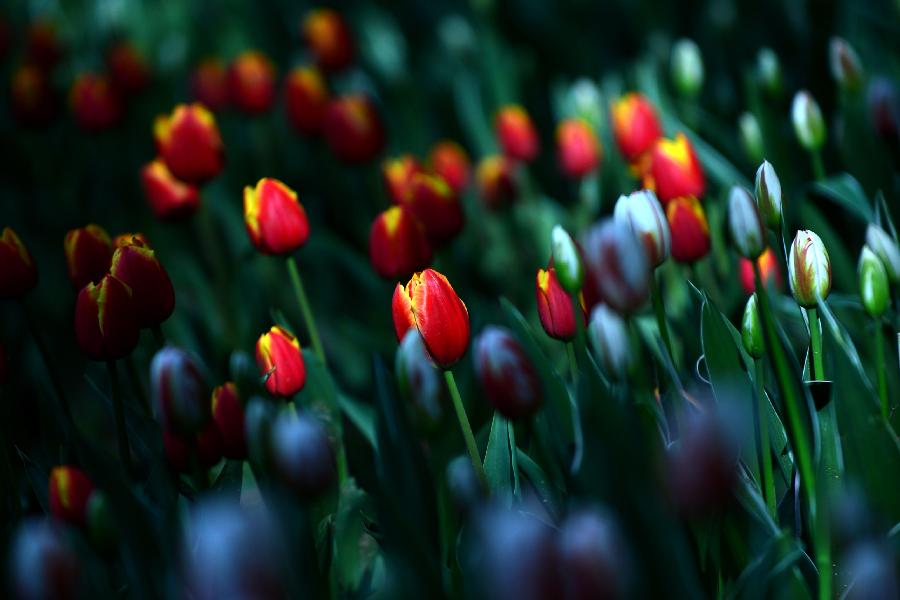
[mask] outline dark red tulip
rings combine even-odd
[[[212,111],[220,111],[228,106],[229,100],[227,73],[224,64],[218,58],[207,58],[197,64],[192,72],[190,85],[193,98]]]
[[[97,224],[90,224],[82,228],[70,230],[65,236],[64,247],[69,277],[74,287],[80,289],[90,282],[97,282],[109,271],[113,252],[112,242],[107,232]]]
[[[191,184],[180,181],[174,177],[166,166],[165,162],[157,158],[145,165],[141,171],[141,180],[145,195],[155,216],[163,221],[174,221],[189,217],[196,213],[200,204],[200,194],[198,188]]]
[[[145,58],[134,45],[126,41],[120,41],[112,46],[107,53],[107,66],[111,80],[116,89],[125,95],[132,95],[146,88],[150,81],[150,69]]]
[[[462,207],[458,197],[444,179],[434,173],[420,172],[411,176],[400,204],[407,208],[424,226],[429,241],[436,246],[446,244],[459,234],[464,225],[465,219]]]
[[[86,474],[73,466],[61,465],[53,468],[50,473],[49,482],[48,501],[52,515],[59,519],[78,526],[84,526],[87,521],[89,500],[94,491],[94,486]]]
[[[55,116],[57,105],[56,98],[51,87],[48,74],[40,68],[31,64],[25,64],[15,69],[11,83],[11,102],[13,112],[18,122],[23,125],[37,127],[47,124]]]
[[[211,179],[222,170],[224,162],[224,152],[222,140],[213,115],[203,104],[194,103],[189,105],[182,104],[175,107],[170,115],[159,115],[154,122],[154,135],[160,156],[175,177],[185,182],[201,184]]]
[[[139,243],[132,242],[116,249],[113,255],[110,273],[129,286],[132,292],[135,314],[139,327],[146,328],[157,326],[166,320],[173,312],[175,305],[175,296],[173,286],[166,271],[157,258],[153,250]]]
[[[191,435],[203,429],[210,420],[211,411],[209,390],[199,366],[191,354],[179,348],[166,346],[155,354],[151,363],[151,384],[153,401],[157,416],[165,429],[183,436]]]
[[[348,95],[331,100],[326,108],[323,131],[326,142],[337,158],[350,163],[366,162],[375,158],[383,148],[385,141],[385,132],[378,112],[371,100],[362,95]]]
[[[70,91],[70,104],[77,122],[86,131],[95,132],[110,128],[119,120],[122,112],[121,101],[118,94],[106,76],[92,73],[82,73],[75,80]]]
[[[100,361],[111,361],[126,357],[137,346],[139,330],[131,288],[112,274],[107,274],[97,284],[89,283],[80,291],[77,299],[75,313],[75,328],[76,338],[81,349],[88,358]]]
[[[328,489],[335,477],[335,463],[334,454],[326,430],[319,421],[303,412],[297,413],[282,411],[278,416],[272,426],[270,443],[274,465],[280,478],[290,489],[303,498],[311,498],[318,497]]]
[[[267,56],[258,51],[246,51],[239,55],[232,63],[229,68],[227,77],[229,96],[233,105],[246,113],[253,114],[259,114],[268,111],[274,103],[276,83],[276,72],[274,64]]]
[[[348,27],[342,16],[337,11],[327,8],[319,8],[309,11],[302,21],[302,34],[305,42],[320,66],[329,71],[335,71],[343,69],[351,63],[355,54],[352,36]]]
[[[12,228],[6,227],[0,235],[0,298],[14,298],[22,296],[36,286],[38,277],[36,267],[31,255]]]
[[[321,131],[330,96],[325,82],[322,76],[316,68],[309,66],[295,68],[288,73],[284,85],[284,96],[285,108],[289,123],[299,132],[305,134],[315,134]]]
[[[377,273],[386,279],[395,280],[410,276],[411,274],[428,266],[432,258],[432,250],[427,238],[424,226],[410,211],[401,206],[392,206],[377,216],[370,229],[369,252],[371,264]]]
[[[515,177],[515,162],[503,155],[491,155],[482,159],[478,165],[476,175],[479,196],[484,205],[491,209],[496,209],[510,203],[515,200],[518,193],[518,187]]]
[[[521,345],[505,328],[488,325],[473,343],[475,368],[483,391],[495,409],[508,419],[518,419],[527,418],[539,410],[542,400],[542,388],[533,365]]]
[[[29,62],[48,72],[59,62],[63,54],[63,48],[58,35],[57,26],[50,20],[39,20],[32,23],[28,29],[26,43],[26,54]]]
[[[247,447],[245,435],[245,422],[244,409],[236,385],[232,382],[227,382],[215,388],[212,394],[212,418],[221,435],[223,455],[228,458],[242,460],[247,458]]]

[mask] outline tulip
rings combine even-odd
[[[871,125],[877,135],[888,142],[895,142],[900,135],[900,109],[898,109],[898,95],[892,80],[885,77],[874,77],[868,87],[866,97],[866,103]]]
[[[64,241],[64,247],[69,277],[74,288],[80,289],[90,282],[97,282],[106,274],[110,267],[113,250],[110,238],[106,231],[98,225],[90,224],[82,228],[70,230],[66,235]]]
[[[852,91],[859,89],[864,76],[863,70],[859,56],[851,45],[845,39],[838,37],[832,37],[829,44],[829,64],[832,75],[837,83],[845,90]]]
[[[626,196],[620,196],[614,208],[614,218],[617,223],[621,223],[630,227],[634,234],[643,243],[647,258],[651,266],[655,268],[667,259],[670,253],[671,239],[668,223],[661,205],[655,194],[649,190],[641,190]]]
[[[88,283],[80,292],[77,299],[75,311],[75,331],[78,344],[87,357],[99,361],[113,361],[127,356],[137,346],[139,330],[132,293],[129,286],[112,274],[107,274],[97,283]]]
[[[557,224],[552,228],[551,235],[552,263],[560,284],[569,294],[577,293],[581,290],[584,280],[584,269],[581,254],[574,240],[561,225]]]
[[[318,8],[310,11],[305,17],[302,24],[302,34],[305,42],[314,56],[318,64],[324,69],[330,71],[337,71],[346,67],[353,61],[354,55],[353,40],[349,29],[345,21],[337,11],[326,8]]]
[[[330,96],[325,82],[319,71],[313,67],[296,67],[288,73],[284,83],[285,108],[289,123],[299,132],[305,134],[316,134],[322,129],[325,114]]]
[[[405,287],[398,283],[393,294],[392,305],[393,320],[398,341],[402,340],[407,331],[415,327],[421,335],[427,351],[437,365],[446,370],[458,361],[466,350],[469,340],[469,319],[467,310],[465,305],[455,292],[446,277],[433,269],[425,269],[424,271],[414,274]]]
[[[139,326],[143,328],[157,327],[171,315],[175,306],[175,297],[173,285],[165,269],[157,258],[153,250],[137,242],[124,245],[116,249],[111,262],[110,273],[131,288],[135,314]]]
[[[223,458],[223,442],[221,434],[215,422],[211,420],[207,424],[196,436],[195,443],[197,462],[202,469],[209,469],[218,463]]]
[[[215,119],[211,112],[201,104],[195,103],[190,105],[178,104],[169,116],[159,115],[154,122],[154,134],[161,159],[177,179],[190,183],[203,183],[213,178],[223,169],[223,145]]]
[[[792,103],[791,117],[796,136],[800,144],[807,150],[813,152],[818,151],[823,146],[826,136],[826,127],[819,106],[808,91],[803,90],[796,94]]]
[[[170,346],[166,346],[157,352],[151,362],[151,380],[152,394],[157,416],[165,430],[178,434],[190,434],[200,431],[209,422],[211,411],[209,391],[200,368],[192,355],[181,349]]]
[[[602,148],[590,124],[582,119],[569,119],[562,122],[557,129],[556,136],[557,146],[560,164],[565,175],[575,179],[579,179],[589,174],[598,168],[602,155]]]
[[[305,498],[312,498],[320,496],[329,488],[335,476],[335,457],[326,431],[322,424],[313,417],[303,413],[298,414],[287,411],[281,411],[272,426],[271,437],[272,456],[277,473],[285,484],[299,496]]]
[[[422,171],[422,168],[417,159],[411,155],[405,154],[400,156],[390,158],[384,161],[382,165],[382,177],[385,188],[391,201],[395,203],[402,203],[413,175]]]
[[[49,76],[46,72],[32,64],[25,64],[15,69],[11,83],[11,102],[13,112],[18,122],[27,126],[41,126],[46,124],[54,117],[56,110],[56,100],[49,80]]]
[[[369,252],[371,264],[377,273],[386,279],[394,280],[408,277],[413,273],[427,267],[432,258],[432,251],[423,225],[409,210],[401,206],[393,206],[384,211],[375,219],[370,230],[369,243]]]
[[[455,142],[448,140],[443,140],[433,146],[429,155],[428,163],[431,170],[443,178],[456,194],[460,194],[465,188],[469,180],[471,167],[468,156],[463,148]]]
[[[459,199],[444,179],[434,173],[420,172],[411,177],[400,204],[407,208],[423,225],[429,241],[436,246],[444,245],[458,235],[465,223],[465,217]]]
[[[82,73],[76,79],[72,85],[70,92],[70,103],[78,124],[86,131],[95,132],[109,128],[119,120],[122,110],[120,100],[115,90],[106,76],[89,73]]]
[[[285,328],[275,325],[267,332],[262,334],[259,338],[256,345],[256,360],[261,376],[265,378],[265,386],[269,393],[278,397],[287,398],[294,395],[302,389],[306,380],[306,373],[304,361],[299,342],[295,336]]]
[[[883,263],[878,257],[868,246],[864,246],[859,259],[858,268],[861,300],[865,309],[870,316],[876,319],[882,316],[889,306],[890,300],[890,284],[887,272]]]
[[[672,80],[675,86],[682,95],[689,97],[695,97],[701,90],[704,79],[704,67],[700,51],[696,43],[691,40],[683,38],[676,42],[672,49],[670,66]]]
[[[149,248],[151,247],[148,240],[144,234],[140,232],[129,232],[120,234],[114,237],[112,241],[113,248],[117,249],[126,245],[140,245]]]
[[[228,458],[242,460],[247,459],[247,445],[245,435],[245,420],[244,409],[236,385],[232,382],[227,382],[213,389],[212,396],[211,410],[213,420],[220,434],[222,443],[222,453]]]
[[[708,223],[702,206],[696,198],[688,196],[672,199],[666,207],[666,213],[671,233],[671,251],[673,259],[679,262],[694,262],[706,256],[710,249],[710,239]]]
[[[477,168],[476,176],[480,198],[487,207],[493,209],[513,201],[518,193],[518,186],[515,179],[515,164],[504,155],[491,155],[482,159]]]
[[[881,261],[887,273],[889,280],[894,284],[900,283],[900,248],[898,248],[897,242],[884,230],[877,225],[871,224],[867,227],[866,236],[866,244]]]
[[[780,92],[782,84],[782,79],[780,63],[778,57],[772,49],[768,48],[762,48],[757,55],[757,76],[768,93],[772,96],[777,96]]]
[[[212,111],[219,111],[225,108],[229,102],[229,96],[226,67],[218,58],[207,58],[198,63],[192,72],[190,85],[193,98]]]
[[[612,104],[611,111],[611,117],[613,133],[620,151],[627,161],[634,162],[646,152],[650,150],[658,139],[662,136],[662,129],[655,110],[647,98],[640,94],[634,93],[628,93]]]
[[[609,307],[618,312],[625,313],[637,310],[643,306],[649,296],[649,287],[652,273],[643,244],[627,226],[609,219],[593,227],[587,232],[584,242],[584,254],[588,271],[592,272],[597,294]]]
[[[540,408],[542,401],[541,384],[531,361],[520,344],[507,329],[496,326],[487,326],[473,343],[473,356],[476,372],[484,394],[498,412],[508,419],[526,419],[535,413]]]
[[[332,99],[326,108],[323,124],[323,131],[326,143],[339,159],[351,163],[366,162],[375,158],[382,149],[385,142],[385,134],[381,119],[372,101],[364,95],[349,95]]]
[[[754,114],[749,112],[745,112],[740,115],[738,122],[738,127],[740,136],[740,140],[745,154],[751,163],[757,163],[764,159],[764,145],[762,137],[762,132],[758,121]]]
[[[15,298],[23,295],[35,287],[37,283],[37,271],[32,256],[13,229],[6,227],[0,235],[0,298]]]
[[[791,246],[788,262],[789,268],[789,281],[792,293],[797,303],[806,308],[816,308],[819,302],[828,296],[831,286],[831,268],[829,256],[819,236],[808,230],[799,230]]]
[[[27,32],[26,47],[26,55],[30,63],[34,64],[46,72],[50,72],[63,56],[63,48],[59,38],[57,25],[51,21],[42,19],[30,24]]]
[[[669,488],[678,510],[686,517],[696,517],[702,515],[718,514],[732,497],[732,492],[736,479],[737,452],[732,439],[717,416],[700,413],[684,423],[679,444],[671,446],[669,458]]]
[[[564,598],[578,599],[597,598],[612,599],[628,597],[626,586],[630,570],[627,549],[617,523],[612,516],[596,508],[581,508],[569,514],[559,531],[559,559],[565,593]]]
[[[780,287],[782,283],[780,267],[774,251],[769,246],[756,260],[759,268],[763,285],[767,287],[773,286]],[[755,277],[753,265],[753,261],[742,257],[739,261],[739,274],[742,287],[747,294],[752,294],[755,289]]]
[[[135,94],[145,88],[151,79],[150,70],[144,57],[131,43],[123,41],[115,44],[107,52],[106,61],[111,80],[118,91],[127,96]]]
[[[94,486],[85,473],[73,466],[64,465],[55,467],[50,471],[48,499],[51,514],[58,519],[80,526],[86,525],[88,513],[87,509],[89,501],[94,491]]]
[[[765,350],[762,326],[757,301],[757,295],[754,293],[749,296],[743,313],[741,331],[742,343],[745,350],[753,359],[758,359],[764,356]]]
[[[227,75],[227,82],[229,97],[232,103],[241,110],[249,114],[260,114],[268,111],[274,102],[276,73],[274,64],[267,56],[260,52],[251,50],[241,53],[232,63],[229,67]]]
[[[626,321],[617,313],[604,304],[599,304],[592,310],[587,332],[595,357],[608,376],[614,379],[621,380],[626,377],[634,365],[635,353]]]
[[[744,258],[755,259],[759,257],[766,248],[765,242],[766,234],[765,228],[754,200],[746,190],[738,186],[733,186],[729,193],[728,218],[731,237],[738,251]]]
[[[428,354],[418,330],[411,327],[405,334],[398,347],[395,362],[395,370],[400,394],[411,405],[413,422],[419,429],[430,430],[435,428],[440,422],[443,415],[443,405],[446,400],[446,388],[441,380],[440,372]]]
[[[259,180],[255,187],[245,186],[244,191],[244,218],[247,231],[253,244],[260,252],[270,255],[279,255],[290,254],[305,244],[309,234],[309,226],[306,214],[294,191],[278,180],[269,178],[264,178]]]
[[[182,182],[175,178],[166,166],[165,162],[158,158],[145,165],[141,171],[141,181],[145,195],[155,216],[163,221],[175,221],[189,217],[196,213],[200,204],[200,196],[198,188],[191,184]]]
[[[108,497],[100,490],[96,490],[91,495],[87,505],[86,525],[88,537],[93,547],[102,553],[107,553],[114,549],[119,537],[119,529],[113,518]]]
[[[763,161],[756,173],[755,182],[755,194],[759,211],[769,228],[777,233],[781,225],[782,219],[782,191],[780,181],[772,165],[767,161]]]
[[[495,131],[504,154],[515,161],[531,162],[536,158],[539,151],[539,140],[535,129],[530,117],[525,109],[518,105],[507,105],[500,109],[495,117]]]
[[[551,337],[558,340],[567,342],[572,340],[576,333],[575,311],[572,306],[571,298],[559,282],[555,268],[551,266],[547,269],[538,269],[536,277],[536,299],[539,318],[544,331]]]
[[[702,197],[705,190],[705,175],[691,143],[683,133],[678,133],[674,140],[662,138],[655,143],[650,152],[647,166],[643,176],[645,188],[653,190],[664,204],[677,197],[688,196]]]
[[[17,524],[8,549],[8,592],[17,600],[29,600],[62,599],[73,597],[78,585],[79,569],[78,555],[67,543],[62,532],[52,520],[29,517]]]

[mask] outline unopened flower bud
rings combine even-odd
[[[612,309],[620,313],[632,312],[642,308],[649,296],[649,285],[652,274],[644,246],[629,227],[610,218],[590,228],[585,236],[583,245],[586,270],[590,271],[596,287],[596,295]]]
[[[797,93],[793,99],[791,114],[794,131],[799,142],[807,151],[817,151],[823,146],[826,136],[826,127],[818,104],[808,91],[803,90]]]
[[[564,120],[557,128],[556,136],[558,156],[561,167],[565,175],[574,179],[579,179],[585,177],[598,168],[602,155],[602,148],[593,129],[589,123],[581,119]]]
[[[560,530],[558,544],[566,598],[598,598],[613,599],[627,597],[627,586],[631,567],[625,540],[614,517],[602,509],[586,507],[573,512],[567,517]]]
[[[209,422],[211,411],[209,392],[200,369],[192,356],[182,349],[167,346],[157,352],[151,363],[151,379],[152,395],[157,416],[165,429],[181,433],[192,433],[200,430]]]
[[[405,334],[397,350],[395,361],[395,369],[399,392],[410,406],[411,420],[416,428],[423,431],[434,429],[440,422],[444,412],[443,408],[446,398],[447,389],[440,371],[435,365],[428,354],[417,328],[410,328]]]
[[[762,48],[757,55],[757,75],[764,88],[771,96],[775,96],[780,93],[782,85],[782,78],[780,62],[774,51],[770,48]]]
[[[77,341],[82,351],[88,358],[99,361],[110,361],[120,359],[130,354],[137,344],[139,333],[139,326],[136,316],[134,301],[130,287],[112,274],[107,274],[97,284],[89,283],[80,291],[76,302],[74,327]]]
[[[560,284],[567,292],[571,294],[580,292],[584,279],[584,269],[579,251],[573,239],[561,225],[557,224],[553,228],[551,234],[551,248],[553,264]]]
[[[335,474],[334,456],[325,427],[313,417],[304,413],[297,414],[287,410],[282,410],[273,424],[271,435],[271,445],[274,464],[279,476],[286,485],[301,497],[310,498],[320,496],[330,486]]]
[[[476,371],[484,394],[498,412],[508,419],[524,419],[530,417],[540,408],[542,401],[542,389],[533,364],[518,341],[504,328],[496,326],[487,326],[475,340],[473,357]]]
[[[671,75],[674,85],[683,96],[695,97],[701,90],[704,79],[704,68],[701,53],[696,43],[689,39],[682,38],[676,42],[672,49],[671,60]]]
[[[21,522],[16,529],[9,548],[9,580],[11,596],[19,600],[42,600],[50,598],[70,598],[78,583],[79,565],[76,553],[67,543],[62,533],[52,520],[31,517]]]
[[[606,374],[611,378],[618,380],[626,378],[634,363],[635,354],[627,324],[623,318],[604,304],[599,304],[593,309],[588,327],[588,337],[595,356]]]
[[[763,159],[764,155],[764,149],[762,132],[758,121],[755,115],[749,112],[745,112],[740,115],[738,122],[741,143],[744,151],[748,159],[753,163],[757,163]]]
[[[38,278],[36,267],[32,256],[13,229],[5,227],[0,235],[0,298],[14,298],[22,296],[36,286]]]
[[[288,398],[301,390],[306,383],[306,370],[298,339],[289,331],[281,326],[276,325],[260,336],[256,344],[256,359],[261,377],[265,378],[265,388],[273,395],[284,398]]]
[[[755,259],[764,251],[766,233],[763,223],[755,202],[748,191],[738,186],[733,186],[730,191],[729,196],[728,215],[729,227],[732,239],[739,253],[746,258]]]
[[[900,283],[900,249],[894,239],[883,229],[871,223],[866,230],[866,246],[874,252],[882,262],[891,283],[895,284]]]
[[[819,302],[828,296],[831,286],[831,268],[829,256],[819,236],[808,230],[799,230],[791,246],[788,262],[790,287],[796,302],[800,305],[807,308],[815,308]]]
[[[829,44],[829,62],[831,73],[836,82],[844,89],[850,91],[858,90],[861,85],[864,73],[860,59],[853,47],[844,39],[840,37],[832,37]]]
[[[777,233],[780,228],[782,220],[782,191],[780,181],[772,165],[767,161],[763,161],[756,173],[755,182],[755,194],[759,211],[768,227]]]
[[[274,64],[266,55],[259,51],[252,50],[241,53],[229,66],[227,77],[229,96],[233,105],[248,114],[259,114],[268,111],[275,99],[276,73]]]
[[[701,204],[697,198],[689,196],[672,199],[666,206],[666,214],[671,234],[671,255],[674,260],[683,263],[690,263],[698,261],[709,253],[711,246],[709,227],[705,212]]]
[[[501,147],[505,155],[515,160],[526,162],[531,162],[537,157],[540,145],[537,132],[528,113],[521,105],[507,105],[500,109],[495,118],[495,130]]]
[[[614,217],[616,221],[628,225],[644,246],[648,260],[654,269],[667,259],[670,253],[671,237],[669,226],[661,204],[654,193],[649,190],[641,190],[626,196],[620,196],[614,208]]]
[[[71,230],[66,234],[64,241],[64,247],[69,277],[74,287],[79,290],[90,282],[97,282],[109,271],[113,252],[110,238],[107,232],[97,224],[89,224],[84,227]]]
[[[859,259],[858,268],[861,301],[866,311],[872,318],[877,318],[884,314],[890,302],[890,285],[887,272],[883,263],[878,257],[868,246],[864,246]]]
[[[744,348],[749,355],[754,358],[761,358],[765,353],[765,349],[763,335],[756,294],[750,295],[745,306],[742,321],[741,334]]]

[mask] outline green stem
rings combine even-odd
[[[770,514],[777,524],[777,511],[773,472],[766,405],[767,401],[764,384],[765,376],[763,360],[755,359],[755,373],[758,401],[759,438],[760,458],[762,467],[763,495]]]
[[[326,357],[320,340],[318,331],[307,296],[304,289],[297,265],[296,261],[292,255],[287,260],[287,264],[289,273],[294,289],[310,338],[311,343],[314,351],[324,366],[327,367]]]
[[[488,489],[486,476],[478,449],[475,440],[474,435],[458,390],[453,373],[449,369],[444,371],[444,375],[459,422],[462,434],[475,472],[484,490]]]
[[[672,349],[667,323],[663,298],[656,279],[655,271],[651,274],[650,283],[651,295],[652,303],[656,317],[657,323],[663,342],[671,360],[674,365],[674,356]]]
[[[129,475],[132,472],[130,450],[126,425],[124,406],[121,393],[120,384],[116,363],[114,360],[109,360],[107,365],[110,381],[110,386],[116,424],[119,453],[124,466]]]
[[[882,415],[885,420],[889,420],[889,404],[886,375],[883,334],[882,325],[880,321],[876,319],[875,341],[876,361],[878,388]]]
[[[822,340],[818,317],[816,308],[808,308],[807,311],[809,321],[810,341],[813,360],[813,368],[812,370],[813,380],[820,381],[825,381],[825,375],[822,356]]]
[[[52,359],[48,348],[45,343],[34,318],[29,308],[24,301],[20,299],[20,305],[29,329],[51,379],[51,383],[62,407],[65,416],[70,426],[74,429],[74,421],[70,406],[61,381],[60,376]]]
[[[515,432],[515,426],[512,421],[506,420],[511,458],[511,468],[513,472],[514,490],[514,496],[518,499],[521,495],[519,473],[518,467],[517,448]]]
[[[822,181],[826,178],[826,174],[820,150],[811,151],[811,155],[813,171],[816,181]]]

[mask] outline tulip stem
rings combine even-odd
[[[20,300],[20,304],[28,327],[31,331],[32,337],[38,349],[50,377],[53,388],[63,409],[64,414],[70,426],[75,426],[70,406],[57,370],[53,362],[48,348],[45,343],[31,312],[24,300]]]
[[[816,181],[822,181],[826,179],[826,174],[820,150],[813,150],[811,153],[813,171]]]
[[[107,363],[110,382],[111,395],[116,423],[119,453],[126,471],[130,474],[132,470],[129,441],[126,426],[125,414],[116,362],[110,359]]]
[[[323,366],[327,367],[326,357],[320,340],[318,331],[307,296],[304,289],[297,265],[296,261],[292,255],[287,259],[288,270],[301,311],[310,337],[310,341],[316,354],[320,360]]]
[[[758,401],[758,417],[759,437],[760,459],[762,467],[763,489],[763,495],[771,517],[777,522],[777,512],[769,436],[769,431],[767,413],[765,409],[767,401],[764,384],[765,376],[763,360],[755,359],[755,373]]]
[[[878,388],[882,416],[887,421],[890,415],[887,385],[885,364],[884,345],[882,325],[880,320],[876,320],[875,343],[876,361]]]
[[[812,372],[813,380],[820,381],[825,381],[825,374],[823,366],[822,353],[822,340],[818,317],[816,308],[809,308],[807,311],[809,321],[810,341],[813,361],[812,368]]]
[[[674,364],[674,356],[672,348],[666,318],[664,302],[656,277],[655,270],[651,275],[650,281],[651,295],[652,302],[660,334],[670,358]]]
[[[449,369],[444,371],[444,375],[459,422],[462,434],[464,438],[473,467],[481,485],[484,490],[488,489],[486,476],[478,449],[475,440],[474,435],[458,390],[453,373]]]

